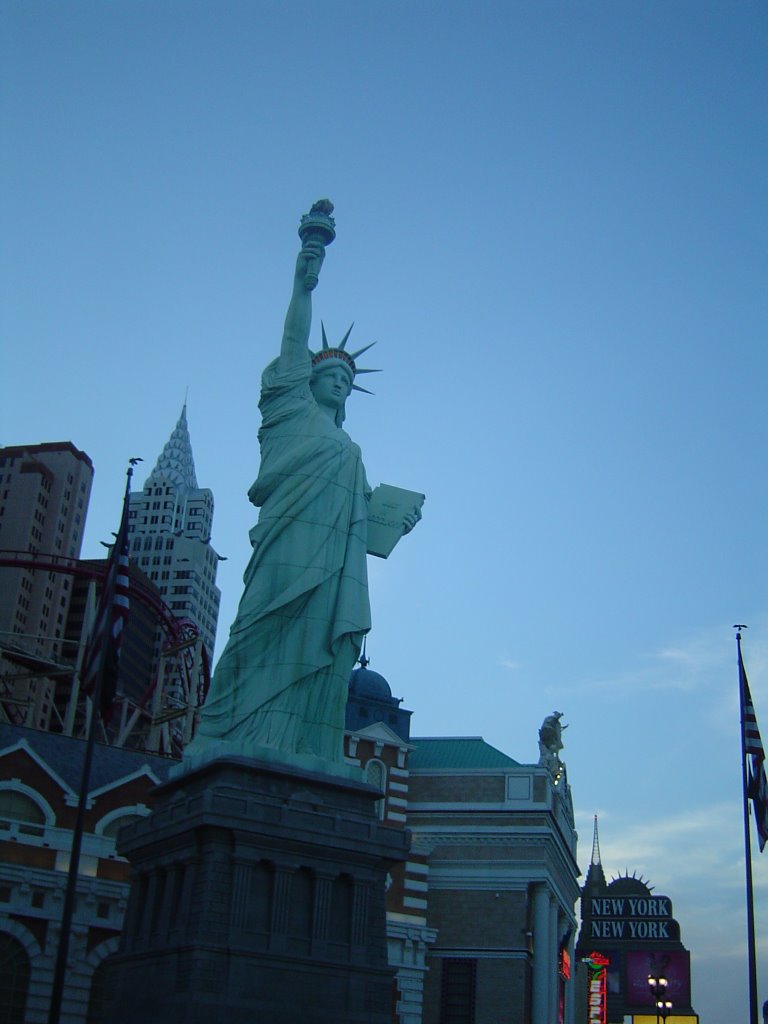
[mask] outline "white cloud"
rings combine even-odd
[[[506,669],[512,671],[518,670],[521,666],[519,662],[511,659],[507,657],[502,657],[498,659],[497,664]]]

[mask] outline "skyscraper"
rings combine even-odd
[[[176,618],[190,621],[198,627],[210,660],[213,654],[221,591],[215,585],[219,556],[210,544],[214,507],[213,495],[210,489],[198,487],[184,403],[178,422],[142,489],[131,494],[129,517],[130,557],[158,587],[162,597]],[[160,634],[155,644],[159,652]]]
[[[93,476],[93,467],[89,456],[68,441],[0,448],[0,549],[7,553],[14,552],[26,567],[4,569],[0,598],[0,638],[37,656],[55,661],[60,656],[71,587],[71,577],[51,570],[53,566],[72,562],[79,557]],[[38,559],[49,568],[31,568],[28,562]]]

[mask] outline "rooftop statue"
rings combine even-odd
[[[355,361],[362,352],[346,352],[348,333],[338,347],[329,347],[323,328],[321,351],[309,350],[312,298],[327,245],[336,237],[331,204],[323,199],[304,217],[299,231],[303,244],[298,256],[279,356],[265,368],[261,381],[260,469],[248,497],[262,511],[250,534],[253,552],[244,576],[244,590],[227,645],[217,665],[195,738],[185,751],[185,764],[191,767],[222,755],[259,756],[316,768],[343,761],[343,735],[349,678],[370,623],[366,559],[370,490],[359,449],[342,428],[348,398],[360,373]],[[421,517],[419,495],[413,494],[413,504],[397,507],[397,536],[410,531]]]
[[[540,752],[539,765],[553,766],[560,762],[559,752],[563,749],[562,734],[563,730],[569,726],[560,724],[563,713],[556,711],[545,718],[539,730],[539,748]]]

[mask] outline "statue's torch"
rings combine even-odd
[[[335,222],[332,216],[334,206],[329,200],[323,199],[314,203],[309,213],[302,216],[298,232],[303,245],[309,242],[318,242],[325,247],[335,239]],[[305,283],[308,290],[312,290],[317,286],[321,260],[313,259],[309,262],[305,279]]]

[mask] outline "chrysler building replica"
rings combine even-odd
[[[210,664],[213,654],[221,591],[215,586],[219,556],[210,544],[214,504],[212,490],[198,487],[186,415],[186,402],[176,425],[142,490],[131,493],[129,519],[130,557],[158,587],[163,600],[176,618],[189,621],[198,627]],[[157,654],[160,642],[159,634],[156,640]]]

